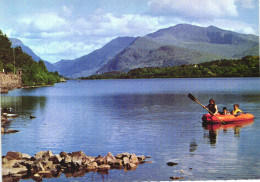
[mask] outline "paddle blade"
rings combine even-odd
[[[189,93],[188,96],[191,100],[196,101],[196,99],[193,95]]]

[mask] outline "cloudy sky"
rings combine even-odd
[[[225,29],[248,34],[259,34],[259,0],[10,0],[0,0],[0,29],[10,37],[18,38],[44,60],[54,63],[62,59],[73,59],[87,54],[96,49],[100,48],[109,41],[119,36],[142,36],[162,28],[166,28],[181,23],[189,23],[195,25],[206,27],[212,25]]]

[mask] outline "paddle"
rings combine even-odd
[[[203,105],[191,94],[189,92],[188,96],[190,99],[194,101],[200,105],[205,109],[212,115],[214,116],[220,121],[224,124],[226,124],[226,123],[215,115]]]

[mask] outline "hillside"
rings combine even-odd
[[[175,46],[163,45],[156,43],[145,37],[141,37],[136,39],[131,46],[128,47],[117,55],[99,70],[102,73],[113,71],[122,71],[126,72],[132,69],[142,67],[163,67],[179,65],[185,64],[205,62],[213,58],[217,59],[222,57],[206,53],[202,53],[187,49]]]
[[[22,41],[18,39],[14,38],[10,38],[10,40],[12,43],[12,47],[15,47],[13,48],[20,46],[24,52],[31,56],[33,60],[38,62],[39,60],[43,60],[47,69],[49,70],[47,71],[57,71],[57,68],[53,66],[50,62],[46,61],[45,61],[35,54],[28,46],[24,45]]]
[[[126,73],[117,71],[109,72],[102,74],[97,74],[87,77],[80,79],[128,79],[151,78],[188,78],[211,77],[259,77],[259,56],[246,56],[241,59],[233,60],[226,60],[228,59],[206,62],[198,64],[193,64],[177,66],[159,67],[148,67],[132,69]]]
[[[83,76],[87,76],[93,74],[103,65],[107,63],[107,61],[111,59],[118,53],[133,42],[135,38],[131,37],[119,37],[115,39],[114,39],[105,45],[101,48],[92,52],[89,54],[73,60],[62,60],[54,64],[55,68],[56,66],[61,74],[67,77],[72,77],[74,78]]]
[[[206,62],[223,58],[240,58],[246,55],[258,55],[258,37],[254,35],[239,34],[235,32],[223,30],[219,28],[212,26],[206,28],[185,24],[181,24],[173,27],[166,28],[136,39],[131,45],[119,53],[98,71],[102,73],[114,71],[124,71],[126,72],[133,68],[156,66],[161,67],[185,64]]]

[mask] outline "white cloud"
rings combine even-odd
[[[238,13],[237,8],[235,4],[235,0],[187,0],[183,1],[179,0],[152,0],[148,3],[149,9],[149,14],[159,16],[157,15],[166,16],[179,16],[188,19],[192,20],[195,19],[197,20],[202,19],[210,19],[226,17],[237,17]]]
[[[55,14],[51,13],[40,13],[42,14],[37,14],[33,15],[33,17],[26,18],[21,20],[21,23],[24,23],[28,25],[33,25],[40,30],[56,30],[61,27],[66,25],[66,20],[65,20],[61,18]]]

